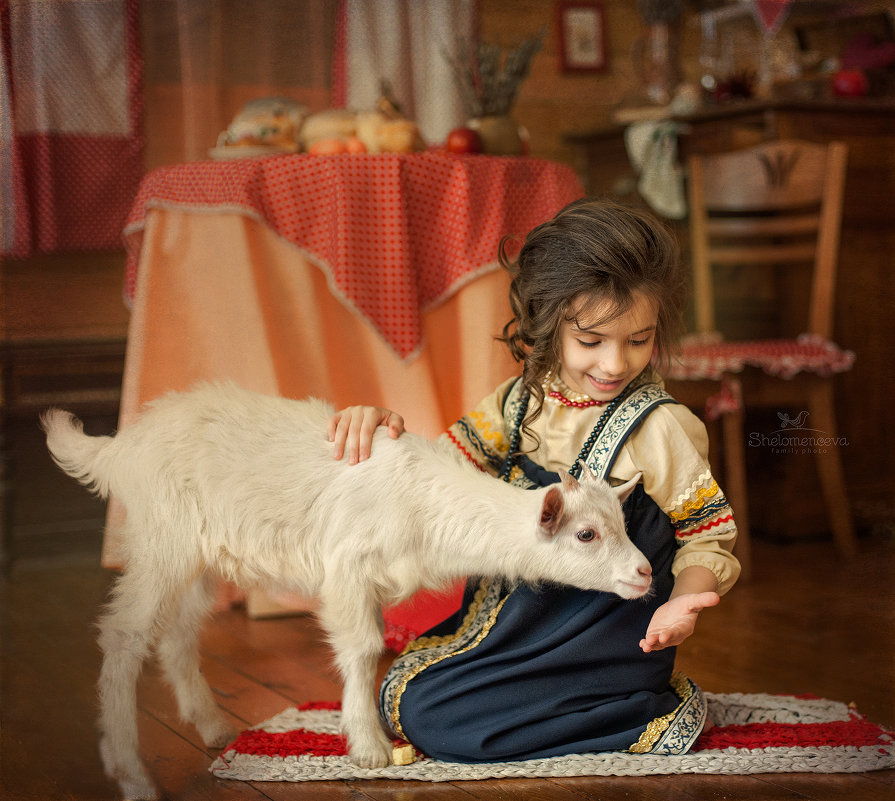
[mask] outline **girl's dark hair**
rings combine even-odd
[[[542,384],[549,371],[559,365],[562,323],[573,318],[572,301],[583,295],[594,298],[593,307],[610,302],[612,311],[599,320],[587,319],[588,325],[605,324],[630,309],[636,291],[657,302],[658,318],[655,339],[658,367],[667,366],[681,331],[685,292],[675,237],[666,226],[647,213],[611,202],[583,198],[570,204],[528,234],[515,262],[505,255],[509,237],[500,242],[499,261],[512,277],[509,298],[514,317],[504,328],[500,339],[508,346],[515,360],[524,362],[522,383],[535,400],[525,422],[529,424],[539,415],[544,396]]]

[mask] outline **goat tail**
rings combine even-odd
[[[82,421],[70,412],[55,408],[45,411],[40,418],[41,427],[46,434],[48,450],[58,467],[92,491],[103,498],[109,497],[108,471],[102,468],[102,453],[113,440],[110,436],[91,436],[84,433]]]

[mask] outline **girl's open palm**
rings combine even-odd
[[[693,633],[699,612],[720,602],[720,597],[717,592],[686,593],[672,598],[656,610],[648,627],[645,638],[640,641],[639,645],[644,652],[650,652],[678,645]]]

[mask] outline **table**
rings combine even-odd
[[[132,306],[123,388],[120,426],[128,425],[145,402],[172,390],[185,390],[199,380],[230,380],[255,391],[292,397],[322,396],[338,408],[355,403],[381,405],[401,412],[409,429],[433,438],[519,368],[494,338],[509,318],[508,279],[497,263],[498,244],[504,235],[523,235],[584,192],[570,167],[532,158],[464,156],[428,151],[420,154],[296,155],[185,164],[156,170],[145,177],[124,233],[129,253],[126,294]],[[102,563],[120,566],[119,533],[124,511],[113,500],[110,504]]]

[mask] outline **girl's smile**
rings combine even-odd
[[[609,311],[608,303],[593,304],[586,295],[576,299],[573,304],[571,318],[563,323],[561,338],[561,355],[560,378],[571,389],[598,401],[607,402],[615,398],[638,376],[651,360],[658,314],[658,304],[647,295],[634,291],[632,304],[627,311],[607,321],[589,325],[587,319],[602,320]]]

